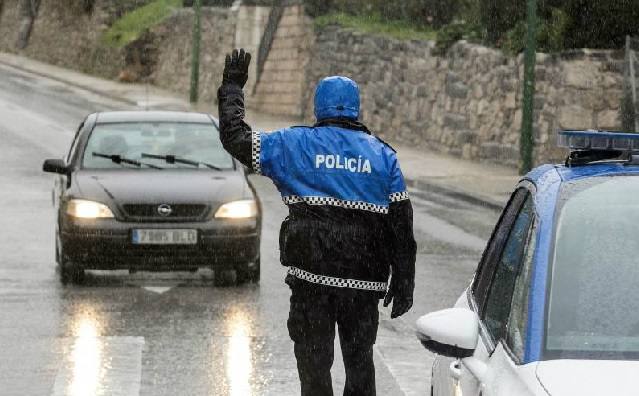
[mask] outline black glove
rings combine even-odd
[[[251,59],[251,55],[243,49],[238,50],[234,49],[231,55],[227,54],[225,60],[225,67],[223,73],[223,84],[234,84],[239,85],[240,88],[243,88],[248,78],[248,70]]]
[[[391,279],[389,288],[384,299],[383,307],[387,307],[392,301],[393,303],[391,313],[391,318],[399,317],[409,311],[413,304],[413,296],[414,282],[409,280],[405,280],[393,275]]]

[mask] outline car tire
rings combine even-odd
[[[261,273],[260,268],[260,258],[258,258],[253,266],[245,265],[243,269],[237,271],[237,280],[238,284],[249,283],[260,283],[260,277]]]
[[[77,285],[83,284],[85,280],[85,274],[84,269],[77,265],[67,260],[63,259],[60,265],[60,278],[61,282],[65,285],[69,283]]]
[[[236,270],[219,270],[215,271],[214,278],[214,286],[221,287],[225,287],[232,286],[236,284],[238,278]]]
[[[84,283],[85,279],[85,274],[84,269],[77,265],[71,262],[65,255],[63,250],[56,239],[56,260],[58,264],[60,276],[60,280],[63,285],[65,285],[69,283],[79,285]]]

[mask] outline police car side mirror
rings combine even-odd
[[[478,342],[479,322],[477,315],[471,310],[464,308],[451,308],[434,312],[423,316],[418,319],[416,324],[417,328],[417,336],[424,347],[432,352],[448,357],[460,359],[466,358],[472,356],[476,347]]]
[[[63,160],[59,159],[46,159],[43,164],[42,168],[44,172],[53,173],[64,174],[68,174],[68,168],[66,164]]]

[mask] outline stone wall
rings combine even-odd
[[[242,47],[255,55],[268,17],[269,7],[245,6],[236,11],[228,8],[206,7],[202,8],[201,31],[202,38],[201,47],[199,87],[200,101],[211,102],[215,101],[217,88],[221,83],[225,54],[237,47]],[[193,18],[194,14],[190,7],[180,10],[150,31],[159,53],[156,68],[150,79],[157,85],[187,95],[190,87]],[[255,83],[255,66],[253,66],[245,90],[250,93]]]
[[[95,0],[93,10],[84,10],[79,3],[67,2],[62,6],[59,0],[42,0],[31,33],[28,46],[22,52],[15,49],[21,20],[19,12],[21,0],[4,0],[4,7],[0,19],[0,51],[17,52],[29,57],[45,62],[89,73],[111,77],[115,77],[125,64],[125,51],[104,46],[100,42],[100,36],[121,14],[133,8],[144,4],[150,0],[128,0],[124,1],[106,0]]]
[[[263,33],[269,17],[270,7],[258,6],[241,6],[237,13],[237,19],[235,31],[235,40],[233,46],[239,48],[243,48],[253,55],[252,66],[249,70],[249,78],[245,87],[245,92],[252,93],[255,88],[257,73],[257,55]],[[224,50],[228,51],[232,46],[229,46]]]
[[[485,160],[515,165],[518,161],[523,69],[523,57],[509,57],[496,50],[463,42],[456,43],[444,57],[432,55],[433,43],[425,41],[401,41],[363,34],[334,26],[328,26],[317,31],[307,76],[303,112],[309,122],[312,118],[312,95],[315,84],[324,76],[338,74],[349,76],[361,84],[363,121],[376,133],[388,140],[436,150],[475,160]],[[618,113],[621,98],[622,76],[622,54],[617,52],[581,50],[557,55],[538,54],[536,71],[537,81],[534,118],[535,158],[537,163],[561,159],[563,152],[555,148],[557,130],[561,128],[618,128],[621,122]]]
[[[21,51],[16,49],[18,27],[20,23],[19,10],[20,0],[0,0],[4,2],[4,10],[0,16],[0,51],[15,52],[45,62],[110,78],[119,77],[126,81],[149,81],[159,86],[188,96],[190,86],[193,21],[193,8],[179,8],[175,13],[143,35],[139,40],[122,49],[109,48],[100,43],[100,37],[119,16],[151,0],[95,0],[94,8],[89,12],[67,6],[60,6],[59,0],[42,0],[27,48]],[[202,35],[200,65],[200,99],[209,102],[213,101],[220,83],[224,64],[224,55],[236,46],[242,46],[256,53],[270,8],[258,6],[243,6],[236,10],[228,8],[202,7]],[[253,74],[246,85],[250,90],[256,81]]]
[[[293,116],[303,116],[303,104],[300,99],[307,88],[306,73],[307,65],[311,58],[313,37],[312,20],[305,14],[302,5],[292,5],[285,8],[284,12],[279,24],[258,85],[253,96],[249,98],[249,105],[263,111],[274,114]]]
[[[188,95],[190,87],[193,21],[194,13],[191,8],[183,8],[159,25],[153,28],[151,32],[157,45],[158,53],[157,65],[151,77],[155,85]],[[212,101],[216,94],[216,90],[220,83],[224,64],[224,53],[233,47],[233,43],[235,31],[235,14],[228,9],[222,8],[203,8],[201,21],[202,33],[200,64],[199,93],[201,101]]]

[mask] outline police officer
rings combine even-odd
[[[375,395],[373,351],[378,325],[378,300],[384,297],[384,307],[392,302],[391,318],[397,318],[412,307],[416,248],[412,227],[412,208],[395,151],[375,136],[359,121],[359,89],[355,82],[345,77],[327,77],[316,88],[314,105],[317,122],[313,127],[292,127],[268,133],[254,132],[244,120],[245,110],[242,89],[247,80],[251,56],[243,50],[235,50],[226,59],[223,80],[218,92],[221,139],[226,150],[246,166],[273,180],[289,210],[289,215],[283,222],[280,233],[281,263],[288,267],[286,282],[292,290],[288,323],[289,334],[294,343],[302,395],[332,395],[331,369],[336,324],[338,329],[346,373],[344,395]]]

